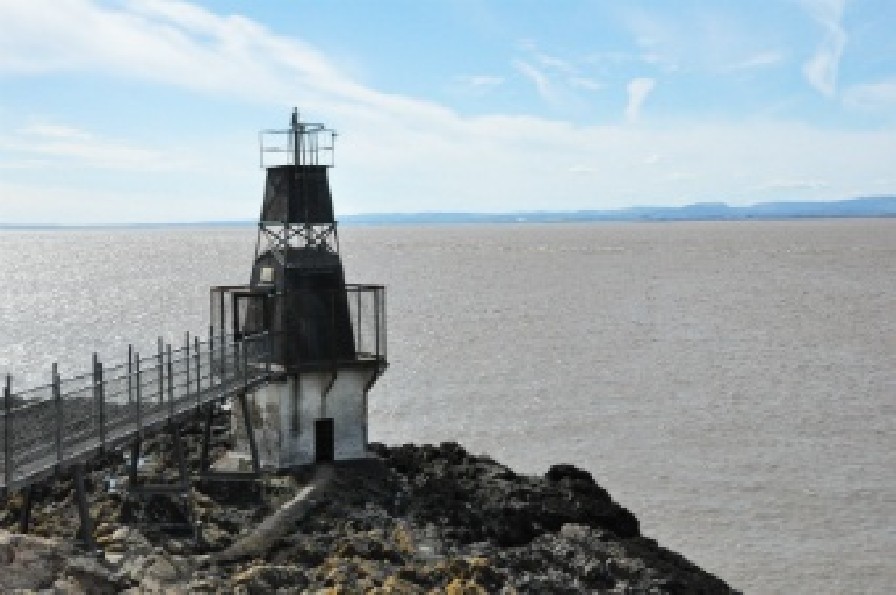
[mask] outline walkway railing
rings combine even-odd
[[[240,336],[211,334],[203,339],[187,335],[183,346],[175,349],[160,340],[157,352],[151,355],[139,354],[130,347],[127,362],[105,367],[94,354],[90,371],[68,378],[61,378],[54,363],[49,384],[15,392],[12,376],[6,375],[0,407],[0,492],[28,485],[59,468],[82,462],[104,450],[117,448],[216,399],[230,396],[268,378],[270,373],[271,336],[267,332]]]

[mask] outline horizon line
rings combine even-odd
[[[896,195],[876,195],[840,199],[799,201],[791,200],[760,202],[747,205],[731,205],[722,201],[707,201],[674,206],[640,205],[607,209],[571,209],[492,211],[437,211],[352,213],[335,217],[337,221],[351,224],[428,223],[571,222],[580,221],[607,222],[683,220],[718,220],[869,217],[874,218],[886,218],[896,216]],[[0,229],[100,229],[186,227],[242,227],[258,225],[257,219],[237,219],[229,220],[104,222],[100,223],[0,222]],[[869,201],[884,201],[889,208],[865,211],[835,211],[832,207],[843,207]],[[769,212],[768,209],[786,209],[781,212]],[[713,213],[713,209],[725,212]]]

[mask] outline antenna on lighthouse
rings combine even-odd
[[[272,130],[274,129],[263,130],[259,132],[260,166],[264,168],[286,165],[299,166],[315,166],[334,167],[334,148],[336,132],[321,123],[302,122],[298,108],[293,108],[288,129]]]

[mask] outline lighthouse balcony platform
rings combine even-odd
[[[374,369],[378,376],[387,366],[386,315],[385,288],[381,285],[347,285],[333,289],[316,287],[305,290],[292,289],[288,294],[280,293],[272,284],[215,286],[211,288],[211,319],[214,332],[232,334],[235,338],[266,336],[269,373],[275,375],[351,368]]]

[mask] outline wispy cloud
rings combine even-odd
[[[634,122],[639,119],[641,109],[645,101],[655,86],[655,80],[651,78],[642,77],[633,79],[627,84],[628,101],[625,110],[626,119],[630,122]]]
[[[804,191],[807,190],[817,190],[827,188],[830,186],[829,182],[821,179],[778,179],[769,181],[757,186],[757,190],[763,191],[772,190]]]
[[[687,37],[682,36],[680,24],[671,19],[661,16],[656,12],[626,5],[623,17],[636,44],[641,49],[639,61],[667,72],[676,72],[680,69],[681,55],[687,44]]]
[[[180,170],[190,167],[190,160],[182,154],[170,155],[160,151],[144,148],[119,140],[100,138],[88,132],[71,126],[49,123],[34,123],[21,128],[12,135],[0,136],[0,149],[12,156],[4,165],[4,169],[32,169],[38,167],[71,167],[115,170],[146,171]]]
[[[836,92],[839,64],[848,40],[848,36],[842,24],[845,0],[803,0],[802,4],[811,17],[823,28],[824,33],[815,53],[803,66],[803,73],[806,79],[814,88],[827,97],[833,97]]]
[[[519,48],[529,55],[530,59],[543,68],[570,75],[575,73],[577,69],[570,60],[566,60],[557,56],[543,52],[535,41],[531,39],[523,39],[518,44]]]
[[[455,78],[457,81],[467,86],[480,89],[494,88],[502,85],[505,81],[504,77],[492,75],[462,75]]]
[[[24,136],[57,139],[72,139],[87,140],[91,138],[90,133],[70,126],[48,123],[33,123],[19,129],[17,133]]]
[[[730,71],[738,71],[749,70],[777,65],[783,61],[783,54],[778,51],[771,51],[771,50],[754,54],[742,60],[734,62],[723,67],[723,70]]]
[[[244,17],[223,16],[183,2],[152,0],[122,4],[81,0],[0,2],[0,73],[83,73],[108,75],[109,85],[129,80],[184,90],[197,101],[283,108],[300,102],[302,108],[348,132],[339,144],[341,171],[352,172],[338,180],[341,212],[421,209],[421,196],[447,210],[497,210],[527,208],[580,208],[623,206],[635,196],[644,201],[669,202],[667,172],[699,167],[699,179],[688,182],[687,202],[711,199],[724,187],[730,200],[754,201],[763,199],[755,180],[803,182],[824,171],[831,186],[805,191],[804,198],[828,198],[852,192],[885,191],[873,181],[890,178],[896,139],[891,130],[816,128],[785,120],[744,123],[686,118],[659,126],[630,126],[620,122],[598,125],[574,124],[570,118],[492,113],[469,118],[433,100],[379,91],[354,79],[301,39],[280,35]],[[14,181],[11,173],[0,180],[0,196],[47,197],[45,219],[153,218],[163,199],[173,218],[197,218],[220,209],[225,198],[235,205],[228,213],[255,206],[252,193],[207,180],[208,201],[183,191],[176,203],[170,198],[180,187],[153,197],[137,183],[128,197],[109,194],[94,214],[83,214],[83,202],[96,194],[88,186],[57,192],[36,178]],[[44,122],[1,137],[11,155],[4,163],[44,160],[101,167],[146,168],[161,153],[167,163],[178,161],[168,153],[135,141]],[[542,93],[568,92],[569,86],[560,69],[523,55],[513,66]],[[626,78],[628,95],[625,118],[636,122],[657,83],[654,78]],[[194,151],[208,150],[216,161],[231,155],[226,147],[194,144]],[[579,170],[600,163],[600,192],[595,191],[595,178]],[[593,73],[579,62],[570,61],[584,78]],[[254,188],[256,171],[248,167],[246,187]],[[135,176],[131,180],[157,180],[157,175]],[[888,86],[873,92],[886,97]]]
[[[572,87],[589,91],[598,91],[604,88],[603,84],[593,79],[579,76],[574,76],[569,79],[569,83]]]
[[[568,75],[574,74],[577,70],[571,63],[558,57],[536,52],[535,56],[540,65],[546,68],[555,70]]]
[[[571,59],[566,59],[543,52],[533,40],[524,40],[517,45],[527,56],[513,61],[513,66],[535,85],[541,97],[556,106],[573,107],[587,103],[590,99],[584,92],[591,93],[602,90],[605,85],[593,76],[596,70],[593,55]]]
[[[514,60],[512,63],[515,69],[530,81],[535,87],[539,95],[546,101],[553,102],[557,101],[557,94],[547,75],[543,71],[529,63],[521,60]]]
[[[878,112],[886,112],[896,115],[896,79],[853,85],[844,90],[843,97],[844,104],[848,107],[856,109]]]

